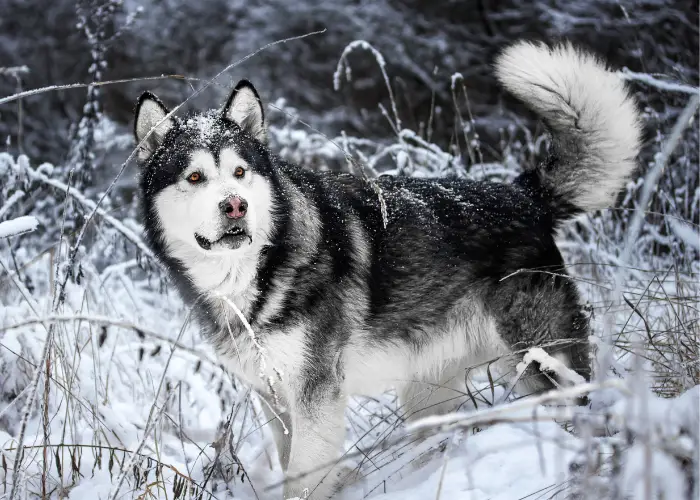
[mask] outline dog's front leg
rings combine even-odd
[[[345,396],[339,391],[324,391],[324,396],[305,401],[292,411],[292,439],[287,474],[288,480],[285,486],[285,498],[304,497],[308,491],[308,498],[315,500],[328,499],[333,493],[337,484],[337,475],[333,468],[342,450],[345,434],[344,420]]]
[[[277,401],[269,395],[264,396],[260,395],[261,403],[267,422],[271,429],[275,443],[281,467],[284,472],[288,468],[292,428],[291,421],[289,414],[289,409],[285,408],[287,405],[286,401],[278,394]],[[276,404],[279,401],[280,405]]]

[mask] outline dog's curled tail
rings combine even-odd
[[[558,219],[564,219],[582,211],[592,211],[610,206],[634,170],[641,141],[641,124],[635,101],[628,92],[623,81],[594,56],[566,43],[552,47],[542,44],[527,42],[519,42],[503,50],[496,62],[496,75],[505,88],[525,103],[543,119],[550,131],[552,139],[548,158],[534,169],[524,173],[520,181],[542,196],[556,209]]]

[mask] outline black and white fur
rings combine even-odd
[[[597,59],[566,44],[555,47],[522,42],[507,48],[496,61],[496,74],[503,85],[540,115],[553,135],[549,155],[538,167],[523,172],[512,185],[452,179],[434,180],[384,176],[372,183],[348,174],[309,172],[276,157],[267,147],[263,105],[249,82],[239,82],[223,109],[177,119],[149,92],[139,98],[134,131],[141,148],[140,186],[147,237],[152,248],[170,270],[179,291],[194,308],[203,328],[231,370],[254,387],[267,402],[282,463],[290,478],[309,473],[286,484],[285,497],[301,495],[306,487],[313,498],[327,498],[337,485],[328,465],[341,454],[344,437],[344,410],[349,394],[374,395],[393,387],[399,391],[405,413],[419,416],[451,410],[466,368],[530,346],[541,345],[588,379],[590,373],[587,324],[574,282],[568,278],[553,236],[563,223],[581,213],[608,207],[633,171],[640,142],[640,124],[635,104],[620,80]],[[246,217],[231,219],[228,201],[238,197],[247,201]],[[550,379],[540,375],[530,387],[546,388]],[[376,185],[380,187],[386,210],[385,222]],[[193,172],[200,175],[197,184],[187,180]]]

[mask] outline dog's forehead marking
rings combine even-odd
[[[209,173],[216,171],[217,168],[216,161],[213,155],[210,151],[203,149],[196,149],[192,154],[190,160],[190,167],[201,169]]]
[[[248,166],[247,162],[241,157],[235,148],[228,146],[230,147],[225,147],[220,151],[219,161],[221,168],[234,168],[238,166]]]

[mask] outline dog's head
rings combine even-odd
[[[186,256],[242,255],[251,248],[256,240],[264,239],[270,231],[273,200],[271,183],[272,165],[266,145],[266,131],[263,108],[257,92],[249,82],[243,80],[233,90],[223,109],[194,115],[188,118],[175,118],[157,97],[147,91],[139,98],[135,114],[134,134],[140,147],[139,156],[141,161],[140,190],[145,212],[147,233],[151,241],[180,259]]]

